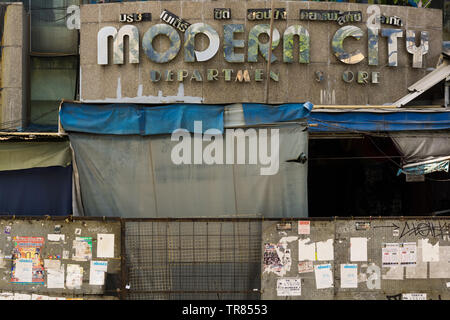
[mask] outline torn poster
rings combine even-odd
[[[14,300],[31,300],[31,294],[14,293]]]
[[[318,242],[316,242],[317,258],[317,260],[322,261],[330,261],[334,260],[333,239],[327,239],[329,240]]]
[[[63,265],[56,269],[55,268],[47,270],[47,288],[51,289],[52,288],[60,288],[64,289],[64,278],[65,274],[64,269],[64,265]]]
[[[61,260],[51,259],[44,259],[44,265],[45,269],[59,269],[61,265]]]
[[[439,249],[439,261],[431,262],[429,263],[430,269],[430,278],[438,279],[441,278],[450,278],[450,246],[441,246]]]
[[[76,237],[76,238],[73,242],[72,255],[72,259],[78,261],[84,261],[91,260],[92,256],[92,237]]]
[[[44,284],[44,266],[40,256],[42,247],[44,243],[44,237],[14,237],[13,259],[11,277],[11,282],[25,284]],[[17,262],[22,259],[22,262],[19,266],[20,279],[16,277]],[[30,280],[28,270],[30,259],[32,262],[32,276]]]
[[[105,274],[107,271],[107,266],[108,262],[106,261],[91,261],[90,268],[90,273],[89,284],[92,285],[104,285],[105,278]]]
[[[61,241],[65,241],[65,235],[63,234],[48,234],[47,237],[48,237],[48,241],[57,241],[55,242]]]
[[[400,258],[400,265],[416,265],[417,261],[417,246],[415,242],[407,242],[409,243],[404,243],[400,244],[399,248]]]
[[[427,271],[428,264],[427,262],[423,262],[422,259],[418,259],[416,265],[406,266],[405,271],[406,269],[406,278],[409,279],[426,279],[427,277]],[[422,249],[419,242],[419,245],[417,249],[417,255],[418,257],[422,257]]]
[[[48,300],[66,300],[66,298],[64,297],[49,297]]]
[[[31,299],[32,300],[49,300],[49,297],[44,295],[36,294],[32,294]]]
[[[439,261],[439,241],[434,245],[433,245],[429,243],[429,239],[419,239],[419,245],[422,249],[422,261],[425,262],[435,262]]]
[[[311,261],[315,261],[315,242],[308,243],[311,241],[310,240],[309,238],[305,239],[300,239],[298,242],[299,251],[299,255],[298,260],[300,261],[304,261],[308,260]]]
[[[341,264],[341,288],[357,288],[358,286],[357,264]]]
[[[425,293],[406,293],[402,294],[402,300],[427,300],[427,294]]]
[[[63,250],[62,259],[69,259],[69,253],[71,253],[67,250]]]
[[[114,256],[114,234],[97,234],[97,240],[98,238],[97,247],[97,257],[102,258],[113,258]]]
[[[82,284],[83,276],[83,269],[80,265],[72,264],[68,264],[67,267],[66,285],[68,289],[80,289]]]
[[[386,267],[400,265],[399,248],[400,247],[399,243],[385,243],[382,248],[382,267]]]
[[[310,221],[298,221],[298,234],[310,235]]]
[[[264,272],[272,272],[276,273],[280,271],[283,266],[280,257],[279,257],[276,249],[276,245],[272,243],[266,243],[264,246],[263,262],[264,266]]]
[[[354,262],[359,261],[367,261],[367,238],[363,237],[354,237],[350,238],[350,261]]]
[[[332,288],[333,286],[333,277],[332,273],[331,264],[321,264],[323,265],[318,265],[314,266],[315,274],[316,288],[319,289]]]
[[[297,278],[280,278],[282,279],[277,279],[277,296],[301,296],[301,279]]]
[[[14,300],[14,294],[11,292],[0,292],[0,300]]]
[[[392,266],[388,268],[390,269],[385,273],[387,274],[382,275],[382,279],[385,280],[403,280],[404,270],[404,266],[398,266],[400,265],[396,266]]]
[[[289,222],[285,222],[287,223],[278,223],[276,224],[276,228],[278,231],[287,230],[285,231],[290,230],[292,229],[292,224]]]
[[[311,261],[303,261],[298,263],[298,272],[301,273],[307,273],[312,272],[314,271],[313,262]]]

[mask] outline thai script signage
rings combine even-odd
[[[148,7],[148,16],[159,16],[159,21],[153,21],[151,25],[131,24],[115,26],[102,23],[97,34],[97,60],[89,63],[93,69],[95,64],[106,72],[114,65],[146,65],[139,73],[153,91],[151,86],[175,83],[193,86],[197,83],[260,83],[268,79],[271,83],[287,86],[287,78],[304,76],[307,69],[308,78],[301,84],[307,87],[311,83],[325,84],[338,81],[344,85],[355,85],[377,87],[397,75],[386,76],[385,73],[396,68],[423,69],[436,63],[426,64],[431,48],[430,28],[425,27],[417,28],[410,24],[404,30],[402,18],[392,14],[386,8],[386,13],[380,14],[380,10],[374,12],[363,10],[314,10],[314,3],[309,3],[309,9],[297,9],[289,11],[285,8],[275,8],[270,74],[266,74],[266,66],[269,59],[269,44],[267,40],[270,30],[271,8],[247,8],[244,14],[233,8],[200,7],[202,14],[189,14],[182,16],[166,9],[158,12],[153,5]],[[140,14],[123,14],[121,21],[126,18],[136,22],[140,21]],[[324,32],[316,32],[315,27],[325,23],[335,26]],[[370,8],[366,5],[352,5],[350,9]],[[82,45],[82,54],[95,48]],[[262,102],[260,97],[254,100],[250,96],[247,101]],[[311,100],[306,93],[300,101]],[[433,58],[438,56],[439,52],[433,52]],[[137,87],[137,96],[142,95]],[[231,9],[237,20],[231,16]],[[308,90],[310,96],[316,94]],[[210,91],[201,94],[211,95]],[[128,40],[128,47],[123,44]],[[203,96],[198,101],[204,102]],[[112,49],[112,55],[107,51]],[[225,97],[220,101],[229,99]]]

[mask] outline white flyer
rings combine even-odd
[[[350,239],[350,260],[351,262],[362,261],[367,261],[367,241],[368,239],[364,237],[353,237],[351,238]]]
[[[310,221],[298,221],[298,234],[302,234],[309,235],[310,233]]]
[[[400,263],[400,259],[399,252],[400,244],[398,243],[385,243],[383,247],[382,248],[382,266],[385,267],[394,266],[398,266]]]
[[[114,256],[114,234],[97,234],[97,240],[98,238],[97,247],[97,257],[102,258],[113,258]]]
[[[341,288],[357,288],[358,286],[357,265],[358,264],[341,264]]]
[[[334,260],[333,239],[327,239],[329,240],[325,241],[316,242],[317,258],[317,260],[322,261],[330,261]]]
[[[15,277],[17,280],[17,282],[22,282],[31,283],[32,281],[32,273],[33,263],[32,259],[18,259],[15,264]]]
[[[65,278],[64,265],[63,265],[56,269],[48,269],[47,272],[47,288],[58,288],[65,289],[64,284]]]
[[[281,279],[277,279],[277,296],[301,296],[301,279],[299,278],[279,278]]]
[[[14,300],[31,300],[31,296],[30,294],[14,293]]]
[[[435,262],[439,261],[439,241],[434,245],[433,246],[430,242],[429,244],[429,239],[419,239],[419,245],[422,249],[422,258],[423,262]]]
[[[68,289],[80,289],[82,284],[83,276],[83,268],[76,264],[68,264],[67,267],[66,285]]]
[[[315,272],[316,288],[319,289],[332,288],[333,286],[333,277],[331,268],[331,264],[320,264],[322,265],[318,265],[314,266]]]
[[[313,262],[311,261],[303,261],[298,263],[298,273],[307,273],[312,272],[314,271]]]
[[[427,294],[425,293],[404,293],[406,294],[402,294],[402,300],[427,300]]]
[[[14,293],[10,292],[0,292],[0,300],[14,300]]]
[[[311,261],[315,261],[315,242],[313,242],[309,243],[310,239],[308,238],[306,239],[302,239],[298,240],[299,242],[299,255],[298,260],[301,261],[307,261],[307,260]]]
[[[407,242],[409,243],[404,243],[400,244],[399,251],[400,249],[400,264],[405,266],[416,265],[417,261],[417,244],[414,242]]]
[[[90,273],[89,284],[92,285],[104,285],[105,279],[105,274],[107,271],[107,261],[91,261],[90,268]]]
[[[44,259],[44,265],[45,269],[59,269],[61,265],[61,260],[51,259]]]
[[[65,235],[63,234],[49,234],[47,235],[48,237],[48,241],[54,241],[58,242],[59,241],[65,241]]]
[[[31,299],[32,300],[49,300],[49,297],[44,295],[36,294],[32,294]]]

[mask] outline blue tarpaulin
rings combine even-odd
[[[342,132],[365,131],[369,132],[380,131],[390,132],[395,131],[437,130],[450,129],[450,112],[446,111],[438,112],[434,111],[426,112],[404,111],[396,112],[313,112],[308,119],[308,123],[313,126],[308,127],[310,132]]]
[[[27,216],[42,215],[49,215],[64,216],[72,214],[72,165],[65,167],[57,166],[19,170],[0,171],[0,215],[23,215]]]
[[[66,131],[102,134],[111,134],[124,135],[135,134],[144,135],[169,134],[179,128],[183,128],[194,133],[194,121],[202,121],[202,132],[211,129],[218,129],[223,133],[225,105],[179,104],[152,107],[134,104],[113,104],[103,105],[68,103],[63,103],[60,112],[60,119],[62,126]],[[258,104],[243,104],[243,109],[246,125],[255,125],[297,120],[308,116],[313,106],[310,102],[303,104],[285,104],[278,106],[274,106]]]

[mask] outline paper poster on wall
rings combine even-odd
[[[14,294],[14,300],[31,300],[31,294],[15,293]]]
[[[429,239],[419,239],[419,245],[422,249],[422,261],[425,262],[435,262],[439,261],[439,241],[434,245],[433,246],[430,242],[429,244]]]
[[[97,245],[97,257],[102,258],[113,258],[114,256],[114,234],[98,234],[97,237],[98,240]]]
[[[59,269],[61,265],[61,260],[53,259],[44,259],[44,265],[45,269]]]
[[[430,278],[433,279],[450,279],[450,246],[440,246],[439,249],[439,261],[430,262],[429,264],[430,268]]]
[[[104,285],[105,278],[105,274],[107,271],[107,266],[108,262],[106,261],[91,261],[90,268],[90,273],[89,284],[92,285]]]
[[[277,296],[301,296],[301,279],[297,278],[279,278],[281,279],[277,279]]]
[[[402,300],[427,300],[427,294],[425,293],[406,293],[402,294]]]
[[[358,285],[357,264],[342,264],[340,265],[341,271],[341,288],[356,288],[359,286]]]
[[[334,260],[334,259],[333,239],[329,239],[325,241],[316,242],[317,258],[318,261],[330,261]]]
[[[382,275],[382,279],[385,280],[403,280],[404,272],[404,266],[396,265],[398,266],[390,266],[386,272],[386,273]]]
[[[310,235],[310,221],[298,221],[298,234]]]
[[[84,261],[91,260],[92,258],[92,237],[76,237],[76,238],[73,242],[72,255],[72,259],[78,261]]]
[[[298,273],[306,273],[313,272],[314,270],[313,262],[311,261],[303,261],[298,263]]]
[[[13,261],[12,265],[11,282],[25,284],[44,284],[44,269],[43,262],[41,258],[41,249],[44,243],[44,237],[19,237],[13,237],[14,247],[12,257]],[[30,262],[31,260],[32,272],[31,279],[29,274]]]
[[[263,262],[264,268],[264,272],[272,272],[276,273],[280,271],[283,266],[280,258],[278,255],[276,248],[276,244],[271,243],[267,243],[264,245]]]
[[[14,300],[14,294],[11,292],[0,292],[0,300]]]
[[[315,261],[315,242],[310,243],[310,239],[308,238],[306,239],[302,239],[298,240],[298,247],[299,253],[298,260],[301,261],[307,261],[307,260],[311,261]]]
[[[359,261],[367,261],[367,238],[363,237],[354,237],[350,238],[350,261],[354,262]]]
[[[64,289],[65,275],[64,265],[63,265],[58,268],[54,268],[50,269],[47,270],[47,288],[59,288]]]
[[[32,294],[31,300],[49,300],[49,297],[45,295],[36,294]]]
[[[318,265],[314,266],[315,274],[316,287],[317,289],[321,289],[332,288],[333,286],[333,277],[332,273],[331,264],[320,264],[322,265]]]
[[[427,262],[423,262],[421,258],[417,259],[417,263],[414,265],[410,265],[405,267],[406,272],[405,272],[407,280],[408,279],[426,279],[428,274],[428,264]],[[422,257],[422,248],[418,245],[417,252],[417,257]]]
[[[63,234],[49,234],[47,235],[48,241],[57,242],[61,241],[65,241],[65,235]]]
[[[417,244],[414,242],[410,242],[406,243],[401,243],[399,247],[400,257],[400,264],[403,265],[416,265],[417,261]]]
[[[399,251],[400,244],[398,243],[385,243],[382,248],[382,265],[383,267],[396,266],[400,264],[400,260]]]
[[[68,264],[67,267],[66,285],[68,289],[80,289],[82,284],[83,276],[83,269],[80,265],[72,264]]]

